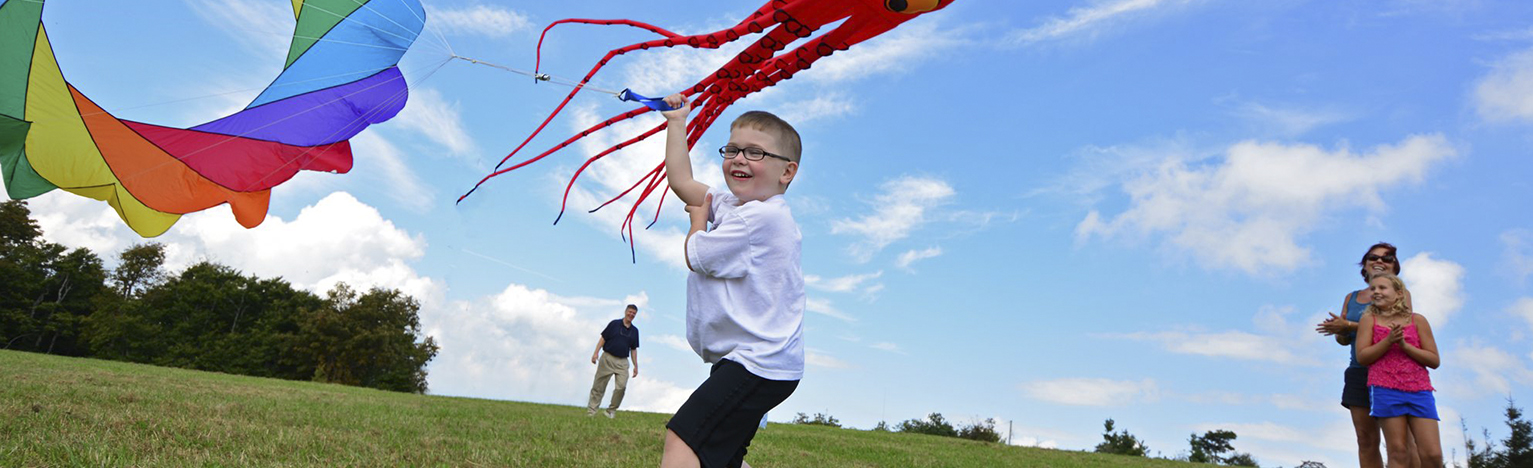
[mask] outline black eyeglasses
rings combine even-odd
[[[722,158],[727,159],[732,159],[737,155],[743,153],[746,159],[752,161],[759,161],[768,156],[790,162],[793,161],[786,157],[768,152],[760,148],[753,147],[747,148],[742,148],[730,145],[722,146],[718,151]]]
[[[1395,263],[1397,259],[1392,255],[1387,255],[1381,256],[1377,255],[1369,254],[1364,257],[1364,262],[1378,261],[1382,260],[1383,262],[1390,263]]]

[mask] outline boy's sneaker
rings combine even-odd
[[[597,410],[593,409],[587,409],[589,410],[585,413],[587,417],[591,417],[595,415]]]
[[[605,412],[605,416],[610,419],[616,418],[615,417],[615,410],[611,409],[607,409]]]

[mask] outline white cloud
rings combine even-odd
[[[1187,252],[1208,267],[1237,269],[1255,275],[1270,274],[1271,270],[1290,271],[1311,260],[1310,249],[1299,244],[1297,238],[1318,228],[1329,214],[1358,207],[1377,212],[1387,209],[1379,192],[1403,183],[1420,183],[1431,167],[1457,154],[1442,135],[1411,136],[1395,145],[1381,145],[1360,156],[1344,147],[1331,152],[1311,145],[1288,145],[1247,141],[1229,147],[1223,159],[1195,165],[1174,156],[1166,157],[1159,165],[1122,184],[1131,201],[1128,210],[1115,217],[1106,217],[1093,209],[1076,227],[1077,240],[1083,242],[1095,236],[1134,238],[1165,234],[1168,249]]]
[[[466,161],[477,161],[476,155],[477,151],[474,141],[467,133],[462,121],[457,102],[448,103],[436,89],[418,87],[411,90],[407,105],[393,121],[404,128],[409,129],[446,148],[447,152]]]
[[[776,107],[783,110],[778,116],[798,128],[804,128],[805,124],[818,120],[843,117],[853,113],[857,109],[854,101],[843,93],[837,92],[829,92],[815,95],[812,99],[781,104]]]
[[[1160,391],[1156,382],[1149,378],[1139,381],[1124,381],[1096,378],[1066,378],[1062,379],[1029,382],[1022,385],[1022,389],[1029,397],[1052,403],[1081,406],[1118,406],[1158,400]]]
[[[880,277],[883,273],[882,270],[872,273],[857,275],[851,275],[835,278],[824,278],[817,275],[805,275],[804,279],[807,287],[830,292],[850,292],[855,291],[865,283]]]
[[[237,224],[226,210],[213,211],[210,215],[184,217],[161,241],[167,245],[166,267],[176,271],[202,259],[232,266],[259,277],[282,277],[298,287],[322,293],[341,280],[361,290],[376,286],[399,289],[427,303],[441,295],[444,286],[435,280],[420,276],[409,264],[424,256],[427,243],[423,236],[408,233],[381,216],[377,209],[362,203],[346,192],[336,192],[303,209],[291,222],[269,215],[260,227],[247,230]]]
[[[694,353],[694,352],[685,338],[677,335],[658,335],[652,338],[647,338],[644,340],[651,342],[657,342],[667,347],[686,353]]]
[[[619,200],[594,213],[586,213],[631,187],[663,161],[664,132],[660,131],[650,138],[609,154],[587,167],[570,191],[568,207],[563,220],[575,219],[597,227],[617,239],[627,235],[627,230],[619,231],[625,216],[645,187],[640,186]],[[635,235],[636,248],[679,270],[685,270],[682,244],[686,234],[677,227],[684,223],[684,204],[670,192],[668,185],[661,183],[634,215],[632,229]],[[556,195],[561,194],[574,173],[589,157],[646,132],[662,122],[660,117],[654,114],[618,123],[584,138],[576,145],[578,152],[565,151],[552,156],[566,162],[564,169],[549,173],[549,190]],[[694,157],[694,178],[710,186],[723,187],[722,173],[717,164]],[[577,133],[605,119],[588,106],[576,109],[572,125]],[[656,228],[645,230],[655,216],[654,210],[661,197],[666,198],[662,215],[675,223],[657,223]],[[528,153],[520,157],[527,158],[538,153]],[[543,151],[529,146],[529,150]]]
[[[869,347],[880,350],[903,355],[909,354],[899,348],[899,346],[894,343],[886,342],[880,342],[869,345]]]
[[[646,295],[623,298],[562,297],[544,290],[511,284],[498,294],[469,302],[460,301],[422,314],[423,331],[436,338],[442,349],[428,368],[428,380],[433,394],[566,404],[583,406],[590,391],[594,368],[589,359],[601,328],[628,302],[638,303],[643,311],[647,306]],[[647,376],[645,362],[641,352],[640,376],[630,380],[622,409],[673,413],[692,391],[675,384]],[[610,400],[610,388],[602,404]]]
[[[882,184],[883,193],[876,196],[872,203],[875,211],[858,219],[838,219],[832,221],[832,234],[850,233],[863,239],[849,246],[850,253],[861,261],[866,261],[889,244],[906,237],[913,231],[931,220],[928,212],[946,203],[955,195],[955,191],[941,179],[906,176]]]
[[[1514,387],[1527,388],[1533,385],[1533,370],[1530,370],[1525,361],[1501,349],[1477,343],[1472,343],[1455,348],[1452,352],[1443,354],[1442,369],[1466,369],[1473,377],[1471,382],[1456,382],[1450,379],[1433,379],[1434,386],[1452,389],[1454,393],[1475,397],[1489,395],[1508,395]]]
[[[1156,332],[1138,332],[1123,334],[1101,334],[1102,338],[1141,341],[1159,344],[1165,350],[1174,353],[1243,360],[1272,362],[1286,365],[1309,366],[1323,366],[1322,361],[1316,357],[1314,343],[1322,340],[1305,324],[1318,322],[1322,317],[1310,317],[1311,320],[1287,320],[1295,313],[1292,307],[1269,306],[1261,306],[1252,317],[1253,324],[1259,333],[1234,330],[1222,331],[1207,331],[1191,329]]]
[[[1354,117],[1345,112],[1329,109],[1305,109],[1292,106],[1270,105],[1254,102],[1245,102],[1236,107],[1233,112],[1237,116],[1250,121],[1254,127],[1265,134],[1287,137],[1296,137],[1316,128],[1352,120]]]
[[[1529,275],[1533,275],[1533,231],[1526,229],[1513,229],[1502,233],[1500,239],[1504,248],[1502,257],[1507,269],[1519,283],[1525,281]]]
[[[628,53],[620,73],[620,82],[634,91],[652,97],[660,97],[679,92],[711,75],[741,52],[750,43],[743,40],[725,44],[717,49],[695,49],[687,47],[656,49]],[[591,57],[593,63],[598,57]],[[636,55],[642,53],[642,59]]]
[[[1103,335],[1109,338],[1120,338],[1157,343],[1166,350],[1173,353],[1269,362],[1288,365],[1319,366],[1324,364],[1315,358],[1298,354],[1293,349],[1293,342],[1280,336],[1261,335],[1240,331],[1204,332],[1166,331],[1168,332],[1139,332],[1124,334]]]
[[[1173,139],[1157,139],[1138,144],[1103,146],[1088,145],[1073,151],[1070,157],[1079,161],[1065,175],[1029,192],[1026,196],[1041,195],[1062,195],[1065,200],[1089,206],[1098,202],[1107,188],[1134,175],[1154,168],[1162,161],[1169,159],[1189,161],[1198,160],[1192,155],[1214,153],[1193,148],[1190,142],[1177,138]]]
[[[1431,252],[1423,252],[1401,262],[1402,278],[1411,294],[1411,300],[1414,311],[1426,317],[1434,330],[1440,330],[1446,328],[1449,318],[1461,309],[1464,303],[1462,279],[1465,273],[1464,267],[1451,261],[1434,259]]]
[[[1515,317],[1519,317],[1526,321],[1530,329],[1533,330],[1533,298],[1527,297],[1523,297],[1518,299],[1512,306],[1508,308],[1508,312]]]
[[[896,266],[911,272],[910,264],[920,260],[937,257],[943,253],[941,247],[931,247],[921,250],[910,250],[900,255],[896,261]]]
[[[461,8],[427,8],[428,20],[431,24],[451,33],[492,37],[503,37],[519,31],[531,28],[533,25],[526,15],[513,10],[492,6],[476,5],[471,7]]]
[[[55,190],[34,198],[27,200],[32,219],[36,220],[46,240],[72,248],[86,248],[96,253],[104,259],[115,259],[118,251],[142,240],[126,226],[116,212],[105,203],[61,190]],[[217,207],[208,211],[225,211],[229,222],[234,223],[233,215],[228,213],[228,207]],[[181,222],[192,216],[211,216],[211,214],[183,216]]]
[[[364,132],[350,139],[353,151],[354,163],[353,178],[372,180],[386,189],[380,191],[400,205],[416,212],[423,212],[435,206],[435,194],[417,176],[418,172],[411,168],[399,148],[376,132]],[[308,175],[293,179],[304,185],[298,187],[312,188],[307,185],[320,180]]]
[[[1201,406],[1214,404],[1227,406],[1246,405],[1256,406],[1264,408],[1275,408],[1287,410],[1297,410],[1313,412],[1328,412],[1333,410],[1335,403],[1328,400],[1323,401],[1315,399],[1313,395],[1291,394],[1252,394],[1222,391],[1208,391],[1198,393],[1179,395],[1180,399]]]
[[[826,354],[823,352],[809,347],[805,352],[805,365],[833,369],[850,369],[854,367],[851,364]]]
[[[231,266],[257,277],[282,277],[297,287],[321,294],[342,280],[362,291],[375,286],[398,289],[426,302],[440,296],[443,285],[416,272],[409,264],[425,255],[426,240],[398,228],[375,209],[344,192],[335,192],[304,209],[290,222],[269,214],[256,229],[245,229],[236,222],[227,207],[222,206],[184,216],[164,236],[144,240],[127,228],[107,204],[58,191],[34,199],[30,206],[44,231],[44,238],[66,246],[88,248],[104,258],[115,258],[121,249],[135,243],[158,242],[166,245],[166,269],[176,272],[198,261],[207,260]]]
[[[218,25],[217,29],[237,39],[251,52],[260,56],[259,61],[280,64],[284,62],[295,26],[295,20],[290,3],[247,0],[192,0],[187,2],[194,13],[209,24]],[[225,27],[225,25],[239,25],[239,27]]]
[[[829,300],[809,296],[806,300],[805,310],[809,312],[820,314],[835,318],[850,323],[857,322],[856,318],[834,307]]]
[[[1114,27],[1131,20],[1148,16],[1171,8],[1184,6],[1196,0],[1109,0],[1096,2],[1089,6],[1071,8],[1065,17],[1055,17],[1034,28],[1016,31],[1007,35],[1006,42],[1016,45],[1027,45],[1047,41],[1075,38],[1093,39],[1107,33]]]
[[[919,66],[923,60],[940,56],[943,52],[966,44],[962,31],[951,29],[940,29],[941,23],[937,16],[928,16],[904,23],[892,31],[815,62],[812,69],[801,74],[816,81],[831,83],[860,80],[876,75],[903,71]]]
[[[1480,117],[1491,122],[1521,121],[1526,122],[1533,121],[1533,50],[1526,50],[1509,56],[1494,64],[1491,71],[1477,82],[1473,90],[1475,107]]]

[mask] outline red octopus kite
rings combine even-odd
[[[760,38],[715,72],[681,92],[691,98],[694,112],[687,126],[687,143],[690,150],[725,109],[738,100],[807,70],[818,60],[884,33],[918,16],[945,8],[954,0],[771,0],[733,28],[698,35],[684,36],[644,23],[628,20],[565,19],[550,24],[543,32],[544,37],[554,26],[566,23],[632,26],[654,32],[664,38],[631,45],[609,51],[529,137],[498,164],[495,171],[485,177],[458,200],[460,202],[489,179],[535,162],[577,141],[593,132],[653,110],[669,110],[663,102],[624,91],[618,96],[625,100],[643,102],[645,106],[614,116],[587,129],[536,156],[503,169],[500,168],[545,127],[612,57],[633,51],[661,47],[715,48],[751,35],[762,34]],[[591,211],[595,211],[641,188],[620,229],[632,247],[633,218],[638,206],[658,190],[663,196],[664,166],[662,161],[629,188]],[[571,178],[565,190],[559,217],[563,216],[570,189],[583,170],[598,159],[660,132],[666,125],[662,124],[590,157]],[[816,37],[815,32],[826,25],[843,20],[842,24]],[[808,39],[801,46],[784,51],[792,44],[801,39]],[[539,43],[539,65],[542,39]]]

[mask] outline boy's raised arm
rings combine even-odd
[[[701,205],[708,190],[707,185],[697,182],[693,176],[688,152],[686,130],[686,119],[691,109],[690,104],[682,94],[674,94],[663,99],[668,104],[676,109],[662,113],[667,122],[665,154],[665,165],[668,181],[672,191],[687,205],[692,206]]]

